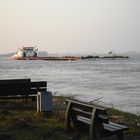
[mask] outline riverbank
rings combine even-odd
[[[36,111],[36,102],[32,102],[29,100],[26,104],[21,100],[1,100],[0,103],[0,140],[53,140],[77,140],[77,135],[79,135],[75,132],[69,134],[65,133],[64,126],[66,105],[65,104],[65,99],[68,97],[54,97],[53,100],[53,104],[54,106],[52,114],[50,113],[39,113],[39,115]],[[109,118],[118,123],[122,123],[129,126],[130,129],[125,133],[125,140],[136,140],[140,139],[140,125],[139,127],[140,120],[140,116],[138,116],[131,114],[122,112],[112,109],[108,109]],[[88,136],[84,134],[81,134],[81,140],[88,140]]]

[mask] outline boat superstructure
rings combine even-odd
[[[15,53],[17,54],[15,54],[10,58],[13,59],[25,59],[38,57],[37,56],[38,49],[35,47],[22,47],[22,49],[20,49]]]

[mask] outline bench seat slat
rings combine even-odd
[[[82,122],[86,124],[90,124],[91,123],[91,119],[81,116],[77,116],[77,120]]]
[[[108,123],[111,124],[111,125],[119,127],[123,129],[128,129],[128,127],[123,125],[111,122]]]
[[[89,118],[91,118],[91,113],[86,111],[81,110],[76,108],[73,108],[73,109],[77,115]]]
[[[128,128],[129,127],[125,126],[111,122],[108,123],[110,124],[103,123],[104,129],[109,132],[113,134],[115,134],[117,132],[121,132],[128,129]]]
[[[105,123],[109,123],[109,120],[107,116],[101,115],[99,113],[99,119],[103,122]]]
[[[85,114],[82,114],[82,113],[85,113],[85,112],[83,112],[81,111],[81,113],[78,112],[76,112],[77,113],[77,115],[80,115],[77,117],[81,122],[82,120],[87,120],[85,121],[86,123],[90,124],[90,117],[91,117],[91,115],[89,115],[89,116],[87,114],[85,115]],[[101,121],[105,123],[109,123],[109,121],[108,121],[108,117],[105,117],[105,116],[100,116]],[[86,113],[88,113],[86,112]],[[90,114],[90,113],[89,113]],[[87,117],[88,116],[88,117]]]
[[[118,128],[118,124],[111,122],[108,123],[110,124],[104,123],[103,124],[103,125],[105,129],[113,132],[116,131],[128,129],[128,127],[126,126],[119,125],[119,126]],[[87,124],[90,124],[91,120],[85,117],[81,116],[77,116],[78,121],[80,121]]]
[[[122,128],[114,126],[115,125],[106,124],[104,123],[103,125],[105,129],[111,129],[113,131],[117,131],[124,130]]]
[[[107,126],[104,126],[104,128],[105,130],[113,133],[114,132],[116,132],[116,130],[111,128]]]

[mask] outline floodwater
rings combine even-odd
[[[75,95],[75,99],[76,98],[83,101],[90,102],[99,99],[95,102],[102,105],[113,107],[120,110],[130,112],[135,114],[140,115],[140,57],[133,57],[129,59],[92,59],[88,60],[68,61],[43,61],[31,60],[33,61],[27,60],[9,60],[8,58],[0,56],[0,79],[23,78],[30,78],[34,81],[48,81],[48,90],[54,94],[61,95]]]

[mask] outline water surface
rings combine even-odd
[[[37,80],[48,81],[48,90],[61,95],[77,95],[76,98],[89,102],[98,98],[99,98],[98,103],[116,108],[120,110],[129,112],[134,113],[140,115],[140,61],[140,57],[133,57],[129,59],[95,59],[89,60],[67,61],[40,61],[34,60],[32,61],[28,60],[24,61],[20,60],[16,60],[14,61],[4,57],[0,57],[0,79],[19,78],[30,78],[34,81]]]

